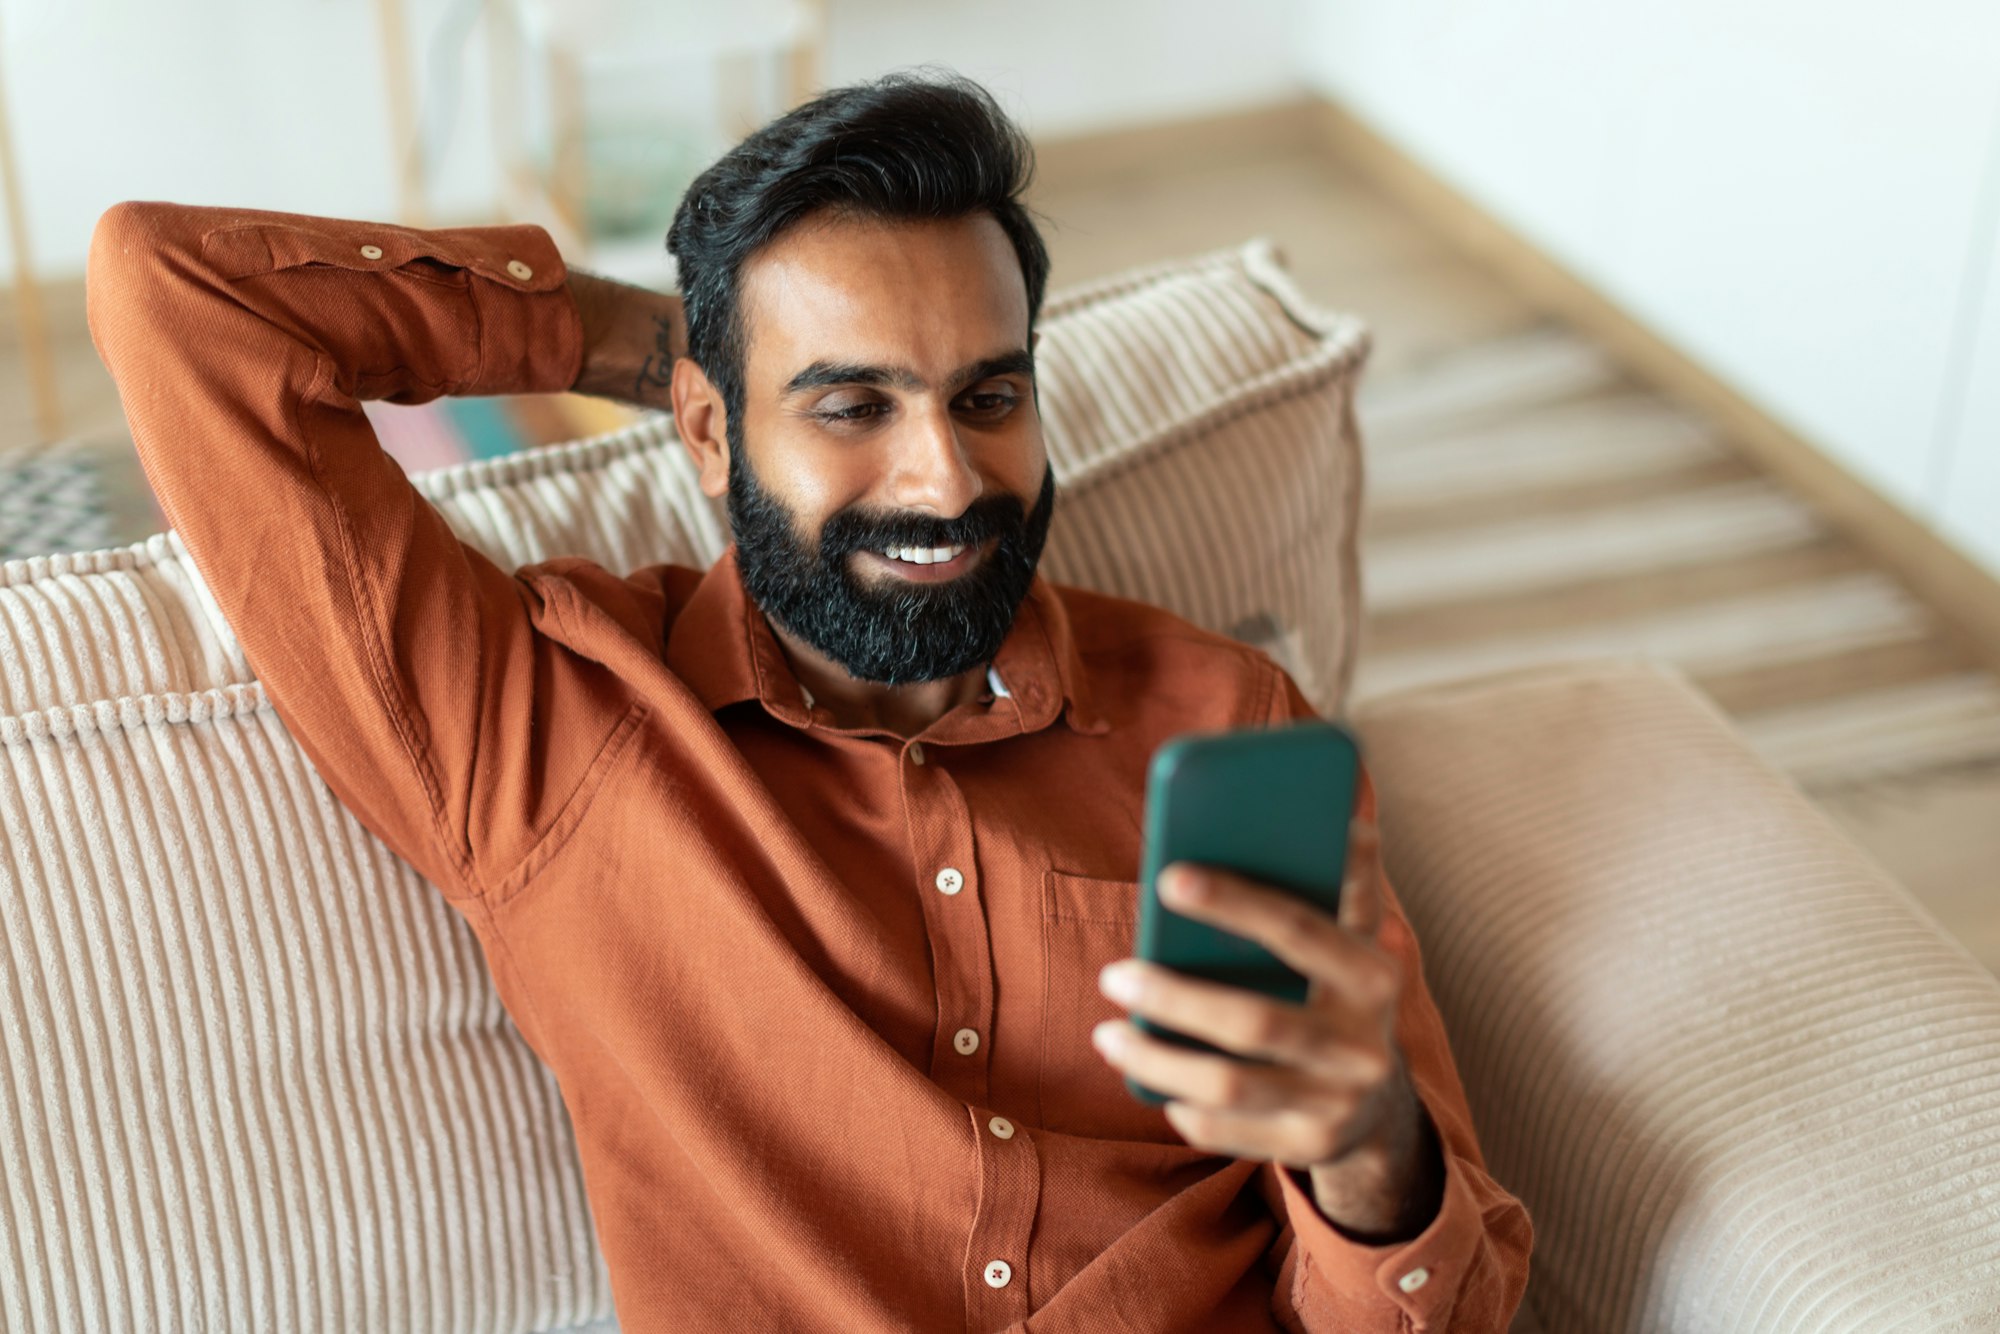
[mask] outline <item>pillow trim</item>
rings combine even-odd
[[[0,716],[0,748],[51,740],[65,740],[96,734],[110,734],[166,725],[194,725],[231,718],[244,718],[276,709],[260,681],[250,680],[188,692],[158,692],[63,706],[23,714]]]
[[[165,529],[121,546],[11,558],[0,562],[0,588],[25,587],[45,580],[69,575],[80,576],[140,570],[154,567],[169,559],[185,559],[184,554],[162,549],[172,541],[176,530]]]
[[[1276,299],[1286,315],[1305,332],[1324,338],[1343,331],[1342,326],[1351,325],[1367,337],[1359,318],[1318,304],[1304,294],[1286,266],[1283,251],[1271,237],[1261,235],[1235,246],[1179,259],[1170,259],[1062,288],[1044,304],[1042,319],[1060,318],[1082,308],[1187,275],[1191,271],[1206,273],[1235,268]]]

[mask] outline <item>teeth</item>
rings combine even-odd
[[[884,553],[892,558],[918,564],[928,564],[944,562],[954,558],[966,548],[962,545],[946,547],[928,548],[888,548]]]

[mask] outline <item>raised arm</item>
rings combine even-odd
[[[535,692],[539,626],[550,614],[537,588],[464,545],[380,447],[359,405],[368,398],[415,404],[443,396],[583,390],[646,403],[633,358],[677,351],[679,300],[569,273],[547,232],[533,225],[431,229],[255,210],[129,201],[105,212],[93,236],[86,284],[93,343],[118,384],[138,455],[162,506],[288,728],[345,805],[450,896],[478,895],[534,848],[588,768],[593,732],[609,736],[617,717],[562,718],[564,745],[545,745]],[[630,391],[619,392],[609,377],[629,374]]]

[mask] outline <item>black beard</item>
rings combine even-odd
[[[920,514],[878,518],[846,507],[825,521],[816,549],[801,541],[790,510],[761,487],[740,440],[732,439],[727,507],[736,543],[740,578],[748,594],[770,618],[860,679],[898,686],[953,677],[991,661],[1006,638],[1034,578],[1054,508],[1056,489],[1052,468],[1047,468],[1036,507],[1026,516],[1019,498],[1010,494],[982,497],[951,521],[939,521]],[[852,553],[896,547],[976,546],[996,536],[999,542],[967,573],[944,583],[889,582],[880,591],[864,587],[851,570]]]

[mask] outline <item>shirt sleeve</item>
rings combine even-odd
[[[379,444],[360,405],[367,398],[414,405],[443,396],[562,391],[575,383],[583,358],[581,323],[555,243],[540,226],[520,225],[429,230],[257,210],[127,201],[103,214],[92,237],[86,280],[90,335],[119,389],[137,453],[155,493],[281,719],[344,805],[449,896],[477,894],[497,865],[519,859],[580,778],[575,757],[589,748],[518,742],[534,712],[535,620],[545,612],[535,583],[517,578],[459,540]]]
[[[1264,1163],[1259,1186],[1283,1224],[1272,1253],[1278,1276],[1272,1312],[1284,1328],[1297,1332],[1369,1331],[1492,1334],[1506,1329],[1525,1293],[1534,1231],[1523,1204],[1488,1176],[1440,1014],[1423,979],[1418,942],[1385,874],[1381,944],[1401,961],[1405,980],[1395,1029],[1407,1069],[1442,1149],[1445,1179],[1440,1208],[1425,1230],[1408,1242],[1374,1246],[1353,1240],[1319,1211],[1306,1178],[1276,1163]],[[1286,673],[1274,722],[1319,717]],[[1374,785],[1364,763],[1357,799],[1357,814],[1369,818],[1377,812]]]

